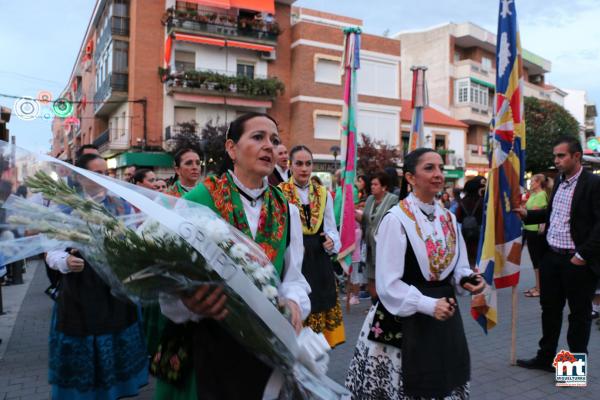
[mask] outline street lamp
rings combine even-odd
[[[330,151],[332,154],[334,158],[334,170],[337,170],[337,157],[340,153],[341,150],[339,146],[335,145],[330,147]]]

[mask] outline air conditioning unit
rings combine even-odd
[[[260,53],[260,57],[262,60],[273,61],[271,60],[276,60],[276,50],[272,50],[274,51],[266,52],[262,52]]]

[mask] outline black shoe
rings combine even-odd
[[[555,368],[551,364],[551,362],[544,362],[536,357],[529,359],[517,359],[516,364],[520,367],[530,369],[537,369],[549,372],[555,372]]]

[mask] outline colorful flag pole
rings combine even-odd
[[[413,73],[412,90],[412,104],[413,112],[411,126],[411,132],[409,138],[409,145],[408,152],[410,152],[425,145],[424,122],[423,110],[428,106],[428,95],[425,77],[425,72],[427,68],[423,66],[414,66],[410,68]]]
[[[349,273],[352,263],[351,255],[355,247],[355,231],[356,227],[354,201],[354,185],[356,173],[357,149],[357,136],[356,121],[357,99],[357,70],[360,66],[360,28],[345,28],[344,51],[342,67],[344,76],[344,100],[341,133],[341,163],[342,173],[341,177],[342,195],[341,221],[340,228],[341,248],[338,254],[338,260],[345,272]]]
[[[525,131],[521,48],[514,0],[500,0],[496,54],[496,91],[494,105],[493,130],[491,140],[491,169],[488,175],[487,189],[484,199],[484,208],[483,221],[477,258],[477,266],[488,284],[486,292],[472,297],[472,315],[486,332],[498,323],[496,289],[512,287],[514,291],[519,279],[519,268],[521,260],[522,240],[522,224],[516,213],[511,211],[520,206],[521,193],[524,189],[525,149]],[[513,292],[513,319],[516,314],[516,296]]]

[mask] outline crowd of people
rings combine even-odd
[[[219,174],[202,176],[200,151],[186,147],[174,150],[174,176],[166,182],[150,169],[127,167],[122,177],[131,184],[210,207],[213,211],[263,247],[281,279],[279,294],[289,312],[289,320],[297,333],[305,325],[324,335],[332,349],[346,341],[340,294],[342,286],[350,306],[368,298],[372,303],[356,342],[345,383],[355,399],[469,398],[471,377],[469,349],[456,299],[457,295],[478,294],[487,286],[475,267],[484,209],[485,177],[474,177],[461,189],[445,187],[443,158],[433,149],[420,148],[404,156],[401,179],[395,166],[376,171],[361,171],[354,187],[356,230],[352,265],[345,278],[335,256],[340,248],[341,188],[327,189],[314,174],[313,150],[301,144],[289,150],[280,140],[277,122],[265,113],[247,113],[230,123],[224,148],[225,162]],[[179,298],[144,307],[113,297],[108,286],[74,247],[46,253],[45,258],[50,285],[47,292],[56,301],[51,319],[49,377],[54,399],[112,399],[137,395],[152,374],[156,377],[155,399],[277,399],[283,384],[283,376],[237,341],[218,322],[227,317],[227,297],[219,286],[203,285]],[[539,173],[531,178],[531,189],[517,212],[523,216],[526,242],[535,272],[535,286],[525,292],[526,297],[541,297],[543,335],[536,358],[518,361],[521,367],[551,370],[566,300],[570,307],[568,341],[572,352],[587,352],[591,321],[597,314],[600,295],[592,303],[600,261],[600,179],[581,168],[581,145],[563,138],[554,148],[555,163],[560,173],[555,186],[550,178]],[[72,184],[119,215],[134,212],[126,203],[82,179]],[[107,176],[107,164],[93,145],[82,146],[76,166]],[[177,364],[162,362],[177,354]]]

